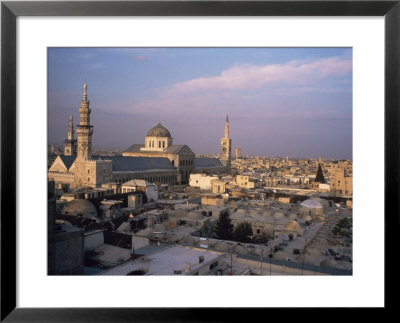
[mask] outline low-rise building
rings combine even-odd
[[[110,218],[114,219],[119,217],[123,215],[121,211],[121,209],[122,201],[112,200],[102,200],[99,209],[100,209],[100,213],[102,218]]]
[[[353,193],[352,176],[346,176],[345,171],[345,169],[339,166],[335,165],[331,168],[331,180],[330,185],[331,191],[333,195],[352,195]]]
[[[137,192],[141,192],[146,195],[148,203],[149,202],[154,202],[158,200],[158,189],[156,185],[144,180],[141,180],[133,179],[127,182],[126,182],[121,185],[121,189],[122,193]]]
[[[224,205],[224,200],[221,195],[213,194],[206,194],[208,195],[203,195],[201,198],[201,204],[203,205],[216,206],[223,207]]]
[[[226,191],[226,182],[222,180],[216,179],[211,181],[211,185],[212,193],[217,194],[225,193]]]
[[[211,176],[204,174],[190,174],[189,183],[190,186],[199,188],[202,190],[210,190],[211,188],[211,184],[213,180],[218,180],[218,176]]]
[[[257,188],[261,188],[262,184],[258,178],[247,175],[237,175],[236,179],[237,185],[241,188],[252,189]]]
[[[222,270],[227,267],[225,260],[225,253],[186,246],[175,245],[134,260],[115,267],[109,270],[100,273],[100,275],[213,275],[222,274]]]

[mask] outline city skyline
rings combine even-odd
[[[160,122],[170,130],[175,143],[189,145],[195,153],[214,154],[219,153],[219,139],[223,137],[225,114],[229,114],[232,147],[241,146],[243,155],[309,158],[352,159],[352,50],[348,48],[48,48],[48,82],[49,144],[60,144],[66,139],[69,116],[73,115],[77,125],[79,104],[82,97],[82,85],[86,81],[88,85],[88,97],[91,102],[92,120],[94,127],[93,146],[97,148],[126,150],[132,143],[142,142],[148,129]]]

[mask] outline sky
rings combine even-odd
[[[83,92],[83,83],[87,82],[91,111],[91,123],[94,127],[92,146],[97,148],[125,150],[133,144],[143,144],[147,131],[157,124],[158,120],[171,132],[174,144],[186,144],[197,154],[218,154],[220,149],[220,139],[224,134],[225,119],[228,112],[233,150],[237,146],[241,147],[243,155],[258,156],[303,158],[352,159],[352,48],[48,48],[48,140],[50,144],[60,144],[66,139],[70,114],[74,117],[75,129],[79,119],[79,107]]]

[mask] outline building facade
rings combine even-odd
[[[235,159],[240,158],[242,154],[241,152],[241,148],[239,147],[235,147],[234,153],[235,155]]]
[[[344,169],[344,168],[335,165],[335,166],[331,168],[331,177],[330,190],[333,195],[352,195],[353,193],[352,176],[346,176]]]

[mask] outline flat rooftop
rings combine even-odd
[[[181,246],[176,245],[169,248],[164,249],[158,252],[137,259],[103,272],[99,275],[126,275],[132,271],[141,270],[145,270],[147,275],[174,275],[174,271],[178,270],[182,271],[182,275],[185,275],[185,267],[186,263],[190,263],[190,271],[192,272],[208,263],[215,261],[224,254],[219,252],[197,248]],[[204,256],[204,262],[199,265],[199,257]]]

